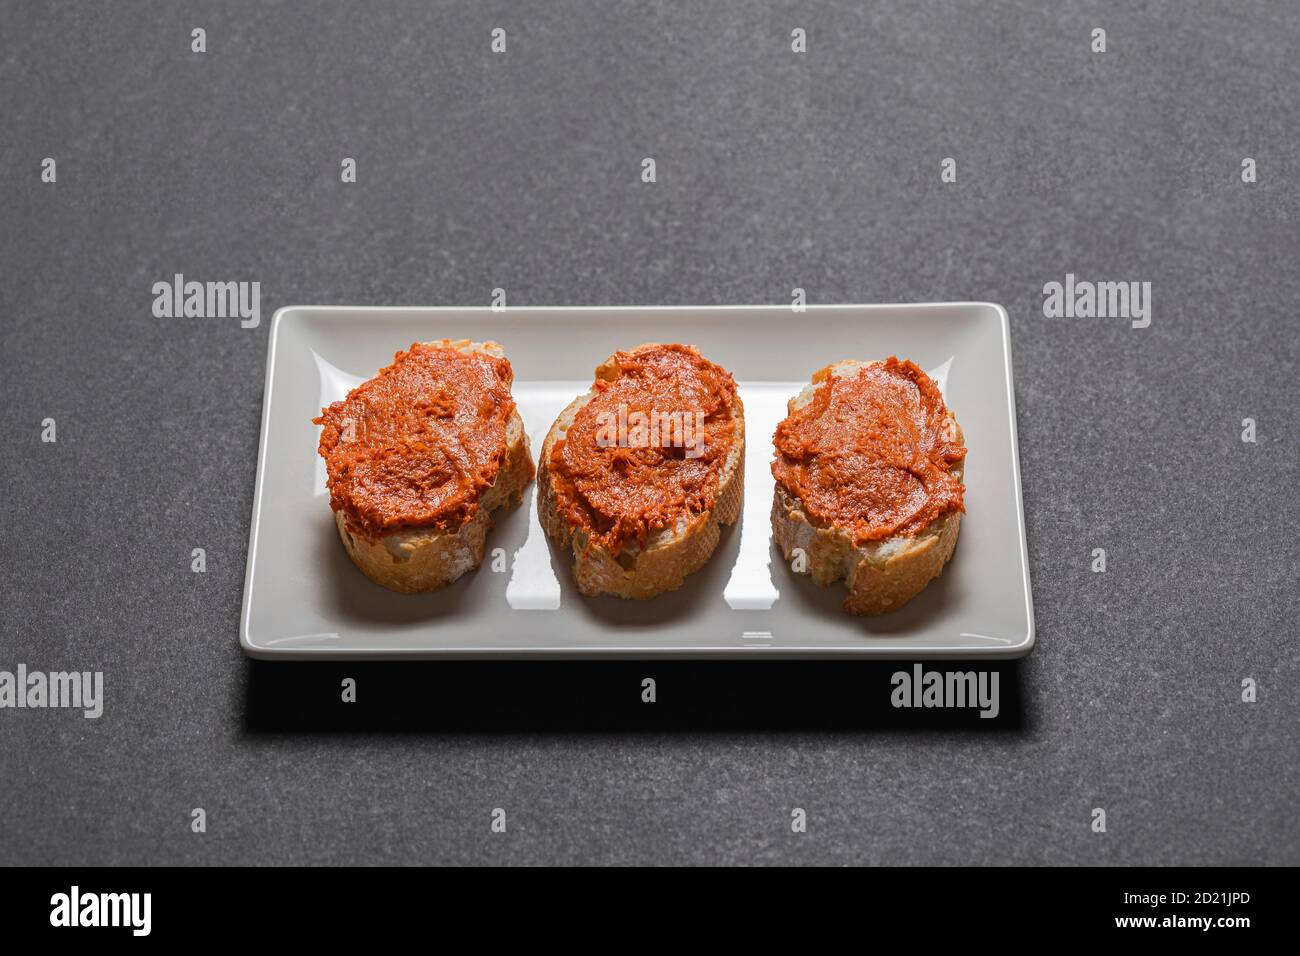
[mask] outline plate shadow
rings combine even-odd
[[[244,733],[254,735],[290,732],[485,733],[741,732],[910,730],[1024,734],[1029,728],[1020,661],[983,662],[927,661],[925,670],[986,672],[998,679],[998,713],[983,719],[976,708],[956,709],[895,708],[891,702],[896,671],[913,671],[911,661],[605,661],[401,662],[273,662],[248,660],[244,693]],[[341,684],[346,677],[356,680],[356,703],[342,703]],[[644,679],[655,680],[656,702],[642,702]]]

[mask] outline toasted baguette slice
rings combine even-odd
[[[527,436],[516,408],[506,424],[507,452],[494,483],[483,492],[473,517],[453,530],[441,530],[435,527],[404,527],[371,540],[347,530],[344,512],[335,512],[336,524],[345,549],[358,568],[375,583],[401,593],[427,592],[444,587],[481,565],[486,549],[486,536],[498,508],[518,505],[535,471]],[[479,352],[504,358],[504,350],[498,343],[443,339],[424,344],[453,348],[466,353]]]
[[[801,549],[805,558],[791,566],[798,573],[810,574],[819,585],[826,586],[843,579],[849,589],[842,608],[853,615],[877,615],[896,610],[912,599],[941,573],[956,548],[962,513],[956,510],[944,513],[915,535],[897,535],[855,547],[847,529],[814,521],[807,513],[803,501],[777,482],[771,515],[774,539],[789,564],[796,549]],[[809,404],[821,381],[815,379],[787,404],[791,413]],[[869,363],[849,360],[835,363],[828,370],[832,376],[852,375]],[[951,411],[947,411],[960,444],[963,435]],[[961,481],[963,470],[960,461],[949,472]]]
[[[741,514],[743,497],[744,420],[742,402],[737,394],[731,410],[737,425],[737,438],[721,468],[717,498],[712,509],[678,519],[675,526],[656,529],[648,534],[644,546],[632,541],[616,555],[600,543],[592,543],[586,530],[572,527],[558,506],[551,474],[551,452],[556,442],[565,436],[579,410],[597,395],[594,388],[571,402],[559,415],[544,440],[539,457],[537,498],[540,524],[561,549],[571,550],[574,557],[573,573],[581,593],[589,597],[605,594],[642,601],[682,586],[686,576],[703,567],[720,542],[721,527],[734,524]],[[613,382],[621,374],[614,355],[596,368],[596,378]],[[657,343],[647,343],[632,351]]]

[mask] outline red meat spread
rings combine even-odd
[[[332,508],[344,513],[348,530],[370,539],[400,529],[422,526],[452,531],[475,515],[482,493],[494,483],[507,453],[507,425],[516,406],[511,395],[512,370],[508,360],[484,353],[464,353],[453,347],[415,343],[373,378],[349,392],[345,400],[327,406],[313,422],[323,426],[318,451],[325,460]]]
[[[593,386],[596,395],[578,411],[564,437],[553,444],[548,463],[557,506],[572,528],[586,530],[590,544],[600,544],[616,555],[633,540],[644,547],[648,533],[712,509],[716,503],[723,466],[736,443],[743,440],[735,380],[726,370],[702,357],[693,347],[675,344],[651,344],[615,354],[612,366],[603,366]]]
[[[779,486],[800,499],[813,522],[848,529],[856,546],[898,535],[915,536],[941,515],[963,509],[964,486],[952,472],[967,453],[936,384],[915,364],[892,357],[845,376],[832,376],[829,368],[821,370],[813,380],[818,385],[809,403],[782,420],[775,433],[776,458],[771,470]]]

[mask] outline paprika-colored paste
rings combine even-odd
[[[829,367],[813,378],[819,384],[807,405],[789,415],[776,429],[774,441],[777,455],[771,470],[778,484],[801,500],[813,522],[849,530],[855,546],[897,535],[914,536],[939,517],[954,510],[964,511],[964,486],[952,472],[967,453],[936,384],[914,363],[891,357],[845,375],[831,375]]]
[[[735,380],[726,370],[702,357],[693,347],[676,344],[654,344],[615,354],[616,376],[594,381],[595,396],[578,411],[564,437],[553,444],[549,464],[558,509],[572,527],[586,530],[590,544],[599,544],[616,555],[633,540],[643,546],[650,531],[675,525],[680,518],[694,516],[715,507],[722,469],[734,445],[741,437],[734,409],[738,402]],[[611,422],[639,419],[638,414],[647,418],[678,415],[688,422],[703,422],[703,435],[696,435],[690,448],[672,442],[666,428],[658,442],[611,443],[608,439]]]
[[[511,395],[512,369],[508,360],[490,354],[462,352],[453,347],[415,343],[373,378],[349,392],[345,400],[328,405],[313,422],[323,426],[318,452],[325,459],[332,509],[344,512],[348,530],[370,539],[401,528],[426,527],[453,531],[476,514],[481,494],[494,483],[507,453],[507,425],[516,407]]]

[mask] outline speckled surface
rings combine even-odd
[[[0,668],[104,670],[107,701],[99,721],[62,711],[0,710],[0,846],[5,862],[1300,863],[1297,420],[1300,8],[1282,3],[1040,3],[612,4],[5,4],[0,59],[4,135],[0,139],[0,323],[6,499],[0,547]],[[1038,649],[1004,672],[1004,715],[995,721],[913,718],[887,708],[888,671],[839,667],[661,667],[657,705],[639,704],[639,666],[361,669],[358,703],[336,704],[342,668],[257,667],[241,658],[237,636],[270,313],[288,303],[483,305],[497,286],[517,305],[785,302],[796,285],[818,303],[993,299],[1010,311]],[[1042,285],[1065,276],[1153,283],[1153,323],[1043,317]],[[178,271],[193,279],[260,281],[263,321],[153,318],[151,286]],[[358,159],[358,182],[338,182],[342,157]],[[207,29],[208,53],[190,53],[191,27]],[[190,572],[190,548],[207,548],[207,574]],[[507,29],[507,54],[489,52],[489,30]],[[808,30],[808,53],[789,52],[793,27]],[[1107,54],[1088,51],[1094,26],[1107,29]],[[957,159],[958,183],[940,183],[939,162]],[[189,831],[192,807],[208,811],[207,834]],[[1239,181],[1244,156],[1258,161],[1258,183]],[[1091,808],[1107,809],[1107,833],[1090,832]],[[644,156],[656,158],[658,182],[638,181]],[[39,181],[44,156],[57,158],[57,183]],[[793,807],[808,811],[807,834],[790,832]],[[1244,417],[1258,420],[1258,443],[1239,440]],[[494,807],[507,810],[507,833],[489,832]],[[39,441],[45,417],[57,420],[58,443]],[[1088,570],[1096,547],[1107,549],[1107,573]],[[1258,702],[1240,702],[1246,677],[1259,682]]]

